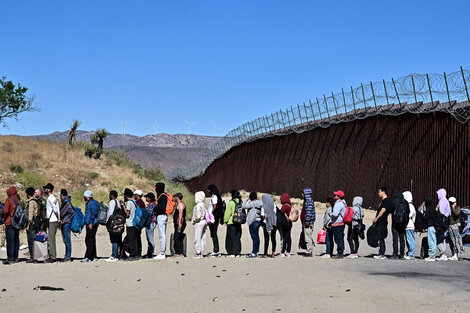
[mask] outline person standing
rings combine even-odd
[[[436,211],[434,206],[434,202],[432,198],[427,195],[424,199],[426,209],[424,217],[426,222],[428,237],[427,235],[428,247],[428,257],[424,261],[432,262],[436,260],[436,251],[437,247],[436,240],[436,230],[435,225],[436,215]]]
[[[84,193],[84,199],[86,203],[85,208],[85,216],[86,236],[85,238],[86,250],[84,259],[80,260],[83,262],[97,261],[96,236],[99,224],[98,223],[97,218],[99,206],[97,201],[93,197],[93,192],[87,189]]]
[[[249,198],[245,199],[241,207],[248,210],[247,217],[247,221],[253,246],[252,253],[245,256],[248,258],[256,258],[258,255],[260,243],[259,232],[261,221],[261,213],[262,205],[260,201],[258,200],[257,193],[253,191],[249,194]]]
[[[415,226],[416,214],[416,210],[412,202],[413,201],[413,197],[411,192],[406,190],[403,194],[404,199],[409,203],[409,218],[408,223],[406,227],[406,237],[409,249],[408,253],[404,258],[404,259],[409,260],[414,260],[415,258],[415,249],[416,245],[415,240]]]
[[[166,258],[165,252],[166,250],[166,232],[168,217],[166,213],[166,209],[168,200],[168,198],[165,192],[165,184],[161,182],[156,183],[154,188],[156,192],[157,198],[157,203],[153,213],[156,215],[160,242],[161,244],[161,250],[159,254],[153,258],[157,260],[162,260]]]
[[[264,237],[264,257],[267,257],[268,255],[269,240],[271,239],[272,249],[271,257],[274,258],[276,249],[276,233],[278,229],[277,226],[277,218],[275,205],[273,200],[271,196],[267,194],[263,194],[262,199],[262,205],[264,216],[262,224],[263,231]]]
[[[339,190],[333,192],[334,196],[334,200],[336,201],[331,214],[331,224],[333,231],[334,240],[336,244],[337,248],[337,254],[334,256],[331,257],[335,259],[340,259],[344,258],[344,231],[345,225],[343,221],[343,218],[346,212],[346,203],[344,199],[345,195],[343,191]]]
[[[233,217],[236,204],[242,205],[241,193],[237,190],[232,190],[231,195],[232,199],[228,202],[227,207],[224,214],[224,222],[227,226],[227,229],[225,245],[227,253],[227,257],[236,257],[240,256],[241,252],[241,241],[242,231],[241,224],[233,224]]]
[[[4,265],[12,264],[18,262],[19,246],[19,230],[14,228],[11,221],[16,209],[20,202],[20,198],[17,192],[16,187],[12,186],[6,190],[7,196],[4,205],[4,209],[3,214],[6,236],[7,260],[2,261]]]
[[[331,226],[331,215],[335,201],[331,198],[330,197],[326,199],[326,208],[323,220],[323,228],[326,232],[326,239],[325,237],[326,248],[325,255],[324,253],[321,257],[327,259],[325,258],[330,258],[333,253],[334,247],[334,239],[333,230]]]
[[[196,255],[195,253],[194,258],[203,259],[203,254],[204,248],[206,241],[206,232],[207,222],[205,219],[205,214],[206,210],[204,204],[205,194],[202,190],[195,193],[195,199],[196,205],[193,211],[192,224],[194,225],[195,233],[195,237],[194,242]]]
[[[145,203],[142,198],[144,193],[140,190],[136,190],[134,193],[134,197],[136,205],[142,209],[146,209],[146,207]],[[136,252],[139,258],[142,256],[142,243],[141,236],[142,230],[140,229],[135,228],[137,243],[137,252]],[[155,244],[153,244],[154,248]]]
[[[47,238],[48,246],[48,258],[44,263],[52,263],[56,262],[57,258],[56,249],[56,236],[58,225],[58,220],[60,219],[59,204],[57,198],[53,195],[54,186],[50,183],[49,183],[43,187],[45,194],[47,198],[46,203],[46,212],[48,223],[48,240]]]
[[[174,196],[177,204],[177,207],[175,211],[173,216],[174,230],[174,249],[176,257],[181,255],[186,256],[184,249],[184,235],[185,237],[184,231],[186,227],[186,207],[183,201],[183,194],[177,192]]]
[[[395,187],[393,196],[394,198],[393,206],[392,225],[393,253],[391,259],[400,259],[404,257],[405,251],[405,243],[406,229],[408,222],[409,211],[409,206],[408,202],[404,199],[403,194],[401,189]],[[401,221],[404,217],[406,221]],[[399,222],[396,217],[400,220]],[[399,213],[402,212],[402,214]]]
[[[316,217],[315,212],[315,206],[314,202],[312,198],[312,191],[310,188],[306,188],[301,192],[301,197],[304,201],[303,202],[303,206],[302,210],[301,217],[302,226],[304,231],[304,235],[306,243],[306,248],[307,246],[305,257],[312,257],[313,253],[313,248],[315,244],[314,233],[314,225]]]
[[[211,237],[213,244],[213,252],[209,253],[209,257],[219,257],[220,255],[219,248],[220,250],[218,236],[217,232],[220,221],[224,222],[223,221],[223,217],[224,213],[223,208],[223,202],[218,190],[215,184],[210,184],[207,189],[207,192],[210,198],[210,204],[208,209],[214,216],[214,223],[209,224],[209,228]]]
[[[41,225],[39,225],[39,230],[46,231],[47,231],[48,226],[47,205],[46,201],[43,196],[43,192],[40,188],[36,188],[34,194],[34,198],[35,198],[38,205],[38,216],[41,221]]]
[[[442,188],[437,191],[438,199],[439,199],[438,206],[438,212],[436,212],[436,222],[435,226],[436,230],[436,235],[437,247],[441,255],[435,260],[442,261],[447,261],[448,259],[446,253],[445,233],[448,229],[449,225],[449,218],[451,214],[451,210],[449,202],[446,197],[446,190]]]
[[[393,202],[388,198],[387,191],[386,187],[380,187],[377,192],[378,196],[381,200],[381,202],[378,208],[375,219],[373,220],[373,224],[375,225],[377,233],[379,240],[379,251],[378,255],[374,256],[375,259],[386,259],[385,252],[386,251],[385,240],[388,234],[388,215],[392,212],[393,208]]]
[[[137,205],[135,201],[131,198],[135,195],[128,187],[124,191],[124,199],[126,203],[125,207],[126,219],[127,238],[127,242],[129,249],[129,256],[125,261],[135,261],[140,259],[141,255],[136,252],[138,252],[137,231],[133,224],[133,222]]]
[[[74,209],[71,203],[70,198],[66,189],[61,189],[61,196],[62,204],[60,210],[60,217],[59,222],[61,226],[62,237],[65,245],[65,254],[63,262],[71,262],[72,245],[71,240],[71,224],[74,214]]]
[[[34,197],[35,189],[30,187],[26,189],[27,202],[28,206],[28,223],[26,227],[28,245],[30,257],[25,263],[33,263],[33,256],[34,242],[37,231],[39,231],[40,221],[37,216],[38,212],[38,206],[37,202]]]
[[[461,210],[459,206],[457,205],[455,197],[449,197],[449,201],[451,209],[449,232],[450,242],[449,242],[452,253],[452,257],[448,259],[452,261],[459,261],[458,255],[465,252],[462,242],[462,238],[459,231],[461,225],[460,222],[460,216]]]
[[[350,225],[348,226],[347,239],[351,253],[346,257],[350,259],[353,258],[358,258],[359,238],[359,231],[360,233],[359,227],[361,227],[363,218],[363,210],[362,206],[363,202],[363,198],[359,196],[353,197],[353,204],[352,208],[353,212],[353,218]]]
[[[154,235],[154,231],[156,227],[154,212],[156,204],[156,201],[155,194],[150,192],[145,195],[147,205],[146,209],[149,214],[150,219],[148,224],[146,227],[146,234],[148,245],[148,247],[146,257],[149,258],[153,258],[154,254],[155,246]]]
[[[116,190],[111,190],[109,193],[110,202],[109,202],[107,218],[109,220],[114,217],[120,215],[124,220],[125,216],[125,213],[121,206],[121,204],[118,200],[118,194]],[[121,250],[122,248],[122,233],[120,233],[109,231],[110,240],[112,247],[112,252],[111,257],[105,260],[107,262],[117,262],[122,252]]]
[[[292,207],[290,197],[287,193],[283,193],[280,198],[282,206],[281,209],[281,213],[285,216],[286,221],[281,228],[282,238],[282,247],[280,257],[290,257],[291,247],[292,239],[291,241],[291,236],[292,222],[288,218],[290,214]]]

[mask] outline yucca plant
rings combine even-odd
[[[95,156],[96,159],[100,159],[101,154],[102,154],[104,142],[104,139],[110,134],[105,129],[101,128],[101,129],[96,130],[95,134],[91,137],[91,143],[97,145],[97,150]]]
[[[76,138],[76,132],[78,128],[82,123],[82,122],[76,119],[72,122],[68,135],[68,142],[69,146],[73,146],[74,143]]]

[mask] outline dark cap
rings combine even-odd
[[[63,196],[68,196],[68,193],[66,189],[61,189],[60,194]]]
[[[53,190],[54,188],[54,186],[50,183],[46,184],[48,185],[43,186],[43,189],[48,189]]]
[[[152,200],[153,202],[155,199],[155,194],[150,192],[146,194],[145,197],[146,198],[148,198]]]
[[[128,188],[127,187],[124,191],[124,196],[129,197],[127,198],[132,198],[134,196],[134,192]]]

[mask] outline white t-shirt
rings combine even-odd
[[[107,218],[109,219],[112,214],[113,216],[114,211],[116,207],[119,209],[122,207],[117,199],[112,199],[114,200],[110,200],[110,202],[108,208]]]
[[[58,202],[55,196],[51,193],[48,197],[46,204],[46,212],[48,219],[49,217],[49,222],[57,222],[58,220],[56,214],[55,214],[51,213],[53,212],[57,213],[60,217],[60,210]]]
[[[135,215],[136,207],[136,206],[133,201],[129,200],[126,207],[129,212],[129,216],[126,220],[126,226],[129,227],[133,227],[133,220]]]
[[[213,195],[211,198],[211,199],[208,210],[212,213],[215,208],[216,208],[218,200],[216,195]]]

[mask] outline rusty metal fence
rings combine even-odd
[[[470,112],[467,108],[470,101],[469,89],[470,81],[470,70],[461,67],[459,71],[448,74],[412,74],[395,79],[364,83],[355,88],[351,87],[344,89],[337,93],[326,94],[298,105],[263,116],[243,124],[227,133],[210,151],[207,155],[202,157],[189,168],[185,169],[178,169],[168,174],[170,179],[189,180],[202,174],[214,161],[236,146],[262,138],[286,135],[294,133],[302,133],[319,127],[326,128],[339,123],[363,119],[372,116],[384,115],[393,116],[409,113],[420,114],[435,112],[444,112],[453,116],[458,122],[465,123],[470,119]]]

